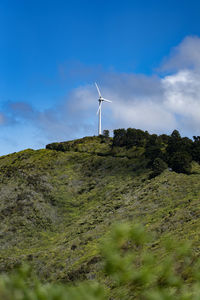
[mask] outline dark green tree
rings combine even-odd
[[[168,165],[161,159],[159,157],[157,158],[153,161],[152,167],[152,171],[153,171],[150,177],[152,178],[157,176],[161,174],[166,168],[167,170]]]
[[[128,128],[127,131],[126,135],[127,137],[127,147],[137,146],[142,147],[145,145],[146,141],[147,140],[149,136],[148,132],[145,132],[139,129],[132,128]]]
[[[178,151],[180,151],[180,144],[181,138],[180,133],[176,130],[174,130],[169,138],[168,143],[168,145],[166,149],[169,159],[170,159],[173,154],[174,153]]]
[[[181,137],[181,136],[178,130],[174,130],[171,135],[172,138],[176,139],[180,139]]]
[[[103,130],[103,136],[106,138],[110,137],[109,136],[109,130]]]
[[[186,153],[190,156],[192,156],[193,142],[192,140],[187,137],[185,137],[181,138],[180,133],[176,130],[174,130],[169,139],[167,149],[166,147],[167,159],[167,160],[169,164],[173,156],[176,152],[182,153]]]
[[[118,147],[126,146],[127,142],[126,131],[125,129],[117,129],[112,132],[114,133],[113,140],[113,146],[120,146]]]
[[[170,137],[168,135],[164,134],[160,135],[159,137],[162,143],[167,144],[168,144],[169,139]]]
[[[170,161],[170,166],[173,170],[174,171],[178,173],[183,173],[190,174],[191,172],[191,163],[192,159],[191,155],[186,152],[175,152],[172,157]]]
[[[200,163],[200,136],[193,136],[194,141],[192,147],[192,156],[193,160],[194,160],[199,163]]]
[[[163,154],[161,148],[162,147],[161,140],[156,134],[153,134],[149,136],[146,146],[145,152],[145,156],[150,159],[150,164],[151,166],[153,162],[157,157],[162,158],[163,156]]]

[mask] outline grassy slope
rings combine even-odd
[[[194,174],[187,175],[166,171],[156,178],[148,180],[149,170],[144,167],[146,162],[142,155],[142,150],[130,150],[128,159],[123,152],[115,151],[115,156],[109,154],[110,148],[109,143],[103,143],[97,138],[87,138],[79,141],[69,152],[59,152],[52,150],[27,150],[0,158],[0,213],[1,217],[0,230],[0,271],[8,271],[25,260],[34,265],[40,277],[52,281],[68,281],[89,278],[102,278],[100,257],[97,246],[99,242],[114,222],[135,221],[141,221],[147,227],[156,231],[158,244],[153,245],[158,249],[159,241],[168,235],[183,239],[190,239],[194,241],[195,252],[199,251],[200,199],[200,169],[198,165],[194,165]]]

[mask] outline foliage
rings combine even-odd
[[[176,140],[182,139],[181,138],[181,136],[178,130],[174,130],[171,135],[171,139],[172,138]]]
[[[136,299],[147,300],[168,299],[172,300],[175,299],[186,300],[199,299],[200,295],[200,259],[196,258],[189,242],[180,242],[169,239],[165,239],[162,244],[162,256],[157,252],[153,249],[155,245],[155,241],[150,239],[150,234],[145,231],[143,226],[137,225],[120,224],[115,227],[110,236],[106,240],[102,250],[105,260],[105,271],[111,276],[116,292],[115,297],[121,299]]]
[[[114,133],[113,140],[113,146],[117,146],[122,147],[127,145],[126,130],[124,129],[117,129],[112,132]]]
[[[156,239],[139,224],[134,224],[122,223],[114,226],[110,234],[104,240],[101,247],[101,252],[104,259],[104,267],[106,279],[112,288],[110,291],[102,284],[92,281],[78,283],[74,285],[42,283],[30,272],[30,267],[23,265],[19,269],[9,276],[5,275],[0,275],[0,299],[9,300],[95,300],[116,299],[130,300],[128,299],[149,300],[165,299],[168,300],[195,300],[200,298],[200,259],[196,257],[192,249],[191,243],[172,240],[168,238],[162,241],[160,251],[155,251]]]
[[[90,137],[84,137],[84,138],[71,141],[57,143],[53,143],[46,145],[46,149],[60,151],[65,152],[69,151],[78,152],[97,153],[102,154],[106,154],[111,148],[111,138],[109,138],[109,131],[106,133],[108,136],[100,135],[102,136]],[[105,141],[107,145],[102,145]],[[106,146],[109,145],[110,147]]]
[[[155,159],[152,165],[152,171],[153,171],[151,175],[151,178],[155,177],[159,175],[166,169],[167,169],[168,166],[167,165],[163,160],[158,157],[156,158]]]
[[[168,144],[166,149],[168,154],[169,158],[176,152],[186,152],[191,155],[193,144],[192,140],[191,140],[188,138],[187,137],[181,138],[180,133],[176,130],[174,130],[171,135],[168,141]]]
[[[5,300],[95,300],[105,300],[106,298],[104,289],[97,283],[94,282],[90,283],[83,283],[76,286],[70,286],[54,284],[43,284],[34,276],[30,272],[30,267],[26,265],[23,265],[15,272],[9,276],[3,274],[0,278],[0,299]],[[31,284],[29,281],[31,275]]]
[[[146,141],[149,136],[148,132],[147,131],[145,132],[139,129],[129,128],[128,128],[126,133],[127,143],[127,147],[138,146],[138,147],[145,146]]]
[[[156,134],[151,134],[153,135],[149,136],[147,143],[146,142],[145,156],[150,159],[151,165],[156,158],[163,157],[163,154],[161,149],[162,147],[161,142],[159,138]]]
[[[107,138],[109,137],[109,130],[103,130],[103,136]]]
[[[141,130],[139,129],[130,128],[126,129],[115,129],[113,139],[109,139],[109,131],[105,130],[103,135],[98,137],[86,137],[86,138],[73,141],[48,144],[45,149],[61,151],[85,151],[93,153],[97,153],[94,147],[98,147],[99,151],[98,152],[99,155],[109,155],[132,158],[139,157],[142,159],[146,158],[148,161],[147,165],[149,168],[153,168],[153,163],[156,158],[160,158],[167,164],[172,167],[174,171],[189,174],[191,170],[191,161],[193,160],[200,163],[200,139],[197,135],[193,137],[194,141],[186,137],[181,137],[180,133],[175,129],[170,136],[163,134],[159,136],[155,134],[150,134],[146,131]],[[103,144],[104,142],[109,146],[105,152],[103,148],[99,149],[99,141]],[[183,158],[183,162],[178,158],[178,153],[185,153],[186,155],[180,154]],[[185,163],[185,167],[182,165]]]
[[[179,173],[183,173],[190,174],[191,172],[191,165],[192,157],[186,152],[175,152],[170,160],[170,165],[175,172]]]
[[[180,133],[175,129],[170,136],[163,134],[159,136],[155,134],[151,134],[138,129],[128,128],[127,130],[123,129],[114,130],[113,147],[126,147],[127,158],[131,148],[135,150],[134,147],[138,148],[141,147],[144,149],[144,153],[145,157],[149,160],[147,165],[151,168],[154,168],[153,164],[155,159],[158,158],[162,159],[165,163],[170,165],[174,171],[189,174],[191,170],[191,163],[192,159],[198,162],[200,161],[200,143],[198,137],[194,137],[194,142],[190,139],[186,137],[181,137]],[[113,148],[113,153],[115,152]],[[183,159],[181,163],[181,158]],[[156,172],[153,174],[156,175]]]
[[[200,163],[200,136],[195,136],[193,137],[194,141],[192,149],[192,156],[193,160],[194,160],[199,163]]]

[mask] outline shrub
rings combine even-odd
[[[195,161],[199,163],[200,163],[200,136],[193,136],[194,141],[192,149],[192,156]]]
[[[150,161],[149,165],[152,166],[153,161],[157,158],[163,158],[163,153],[161,149],[162,147],[161,141],[162,141],[160,137],[159,137],[155,134],[151,134],[153,135],[150,135],[146,144],[145,152],[145,156],[149,159],[150,159]]]
[[[186,152],[175,152],[172,157],[170,161],[170,166],[173,170],[174,171],[178,173],[182,173],[189,174],[191,173],[191,165],[192,157]]]
[[[152,178],[157,176],[161,174],[166,168],[167,170],[168,165],[161,159],[160,158],[156,158],[153,163],[152,165],[152,169],[153,171],[151,175]]]
[[[64,151],[69,151],[71,148],[69,143],[67,142],[61,142],[59,143],[53,143],[46,145],[46,149],[59,151],[66,152]]]
[[[103,300],[107,299],[104,289],[99,284],[95,282],[89,283],[82,283],[76,286],[63,285],[59,284],[43,284],[35,277],[30,273],[30,269],[26,264],[18,269],[18,271],[9,276],[5,275],[1,275],[0,280],[0,299],[3,300],[89,300],[87,299]],[[31,285],[27,279],[31,277]]]
[[[106,138],[110,137],[109,136],[109,130],[103,130],[103,136]]]
[[[147,138],[148,138],[149,135],[148,132],[145,132],[139,129],[129,128],[128,127],[126,135],[127,141],[127,147],[137,146],[140,147],[144,146]]]
[[[118,147],[126,146],[127,142],[126,135],[126,130],[124,129],[117,129],[112,132],[114,133],[113,140],[113,146],[120,146]]]
[[[177,130],[174,130],[169,139],[166,151],[167,151],[168,156],[169,160],[174,153],[179,152],[187,152],[190,156],[192,153],[193,143],[190,139],[186,137],[182,138]]]
[[[112,288],[116,290],[115,293],[117,299],[130,300],[130,299],[149,300],[177,300],[191,300],[200,299],[200,259],[196,258],[189,242],[178,242],[174,240],[166,239],[161,245],[161,249],[158,251],[153,250],[154,241],[141,225],[137,225],[120,224],[115,227],[109,238],[107,238],[102,249],[105,260],[105,271],[111,278],[113,283]]]
[[[57,150],[57,149],[59,145],[59,143],[50,143],[52,144],[48,144],[46,145],[46,149],[53,150]]]

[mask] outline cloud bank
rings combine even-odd
[[[68,80],[68,75],[73,74],[74,78],[80,78],[85,76],[87,83],[80,85],[72,90],[58,105],[47,110],[40,111],[33,107],[28,102],[8,102],[0,114],[0,126],[10,126],[10,124],[30,125],[37,131],[36,136],[38,141],[52,142],[58,140],[67,140],[87,135],[97,135],[97,117],[96,113],[98,106],[97,99],[98,95],[93,82],[97,80],[99,84],[104,97],[113,101],[112,105],[108,103],[103,103],[103,113],[102,117],[103,129],[109,129],[133,127],[157,133],[169,133],[176,128],[184,135],[200,135],[200,38],[196,36],[191,36],[185,38],[178,46],[172,49],[168,57],[164,59],[157,72],[149,76],[142,74],[126,73],[122,73],[111,70],[106,71],[99,67],[93,68],[78,64],[67,73],[66,66],[58,66],[61,73],[62,80]]]

